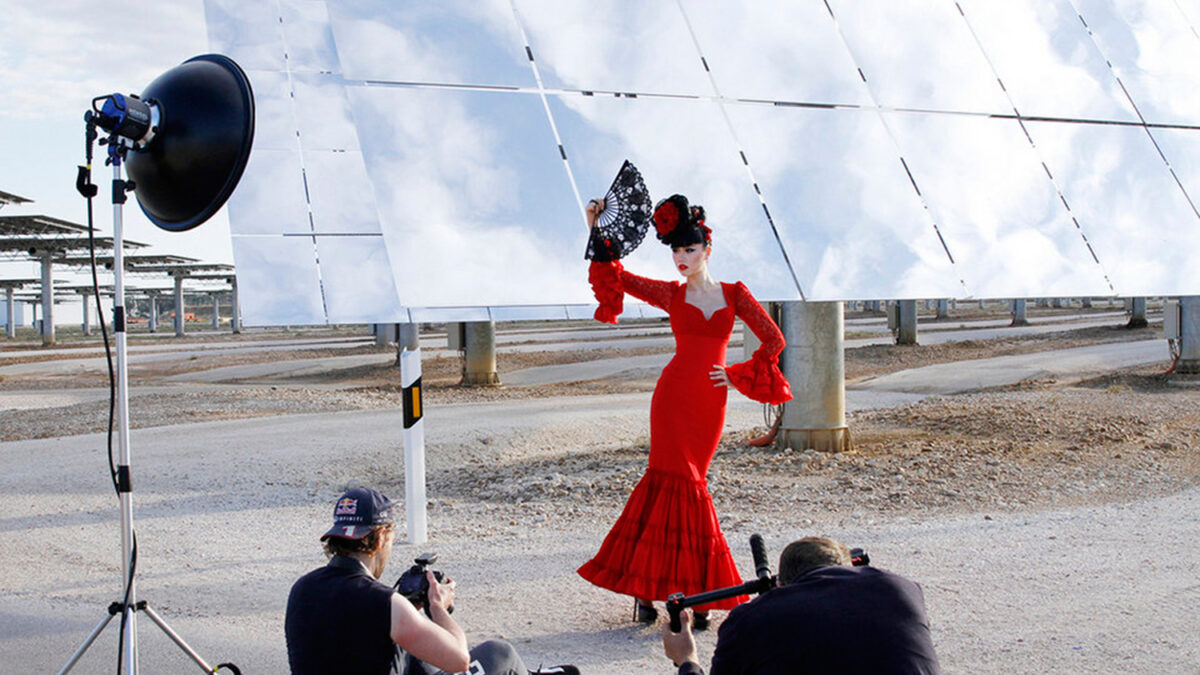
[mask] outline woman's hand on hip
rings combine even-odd
[[[710,371],[710,378],[713,382],[713,387],[730,387],[732,383],[731,383],[724,367],[718,364],[715,364],[712,371]]]

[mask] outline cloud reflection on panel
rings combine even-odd
[[[247,325],[324,325],[326,320],[312,238],[307,237],[255,236],[232,236],[232,244],[235,263],[237,268],[239,301]]]
[[[798,290],[717,106],[709,102],[654,99],[627,99],[608,96],[567,96],[551,101],[579,183],[588,196],[602,196],[624,157],[634,162],[641,171],[653,201],[678,193],[705,207],[714,243],[710,264],[714,278],[727,281],[743,280],[760,299],[800,299]],[[651,230],[638,250],[624,261],[630,271],[660,279],[682,280],[672,263],[669,248],[658,242]],[[587,232],[575,220],[571,229],[581,237]]]
[[[958,0],[966,19],[998,74],[1018,111],[1024,115],[1133,121],[1136,116],[1104,59],[1068,0],[1009,0],[999,3],[989,0]]]
[[[892,0],[830,0],[833,9],[854,58],[864,72],[867,83],[880,105],[964,111],[1007,113],[1011,110],[988,65],[953,2],[896,2]]]
[[[1029,123],[1029,130],[1061,183],[1065,197],[1087,229],[1093,247],[1110,276],[1118,294],[1126,296],[1196,292],[1200,280],[1194,258],[1200,244],[1200,221],[1142,129],[1083,126],[1065,129],[1061,125]],[[1164,144],[1164,151],[1189,149],[1179,143]],[[1170,140],[1195,137],[1194,133],[1164,137]]]
[[[348,80],[372,80],[518,86],[534,86],[534,81],[513,18],[511,6],[507,0],[452,0],[422,3],[402,3],[389,0],[330,0],[329,12],[344,75]]]
[[[585,240],[579,212],[537,97],[489,92],[394,88],[353,88],[349,91],[358,115],[358,126],[368,170],[375,186],[382,221],[403,303],[407,306],[481,305],[577,302],[590,301],[582,255]]]
[[[760,0],[742,4],[732,11],[713,11],[712,3],[688,0],[683,5],[722,95],[733,98],[833,104],[871,105],[871,101],[836,27],[823,3],[788,0]]]
[[[926,201],[969,292],[974,296],[1015,297],[1058,295],[1110,294],[1101,267],[1095,263],[1044,169],[1016,121],[895,113],[887,116],[911,172]]]
[[[214,49],[230,57],[245,70],[279,71],[284,69],[285,51],[276,3],[246,2],[240,0],[204,0],[209,43]],[[255,86],[256,100],[259,91]]]
[[[627,92],[654,92],[711,96],[712,91],[681,13],[675,2],[646,2],[639,0],[613,0],[601,3],[548,0],[517,0],[517,6],[547,87]],[[713,6],[708,10],[724,13],[738,10]]]
[[[1155,0],[1074,0],[1080,14],[1094,33],[1096,44],[1113,66],[1144,117],[1151,122],[1200,122],[1200,89],[1195,84],[1200,81],[1200,41],[1195,34],[1200,7],[1194,2],[1163,2]]]
[[[310,234],[312,230],[306,201],[299,154],[296,150],[275,150],[255,148],[251,154],[245,170],[237,188],[230,197],[227,207],[232,235],[299,234]]]
[[[388,323],[405,321],[399,301],[387,250],[381,237],[324,236],[316,239],[329,322],[335,324],[370,322]]]
[[[792,263],[809,300],[893,297],[956,297],[964,294],[957,277],[916,194],[905,175],[896,146],[890,140],[876,113],[745,106],[731,106],[729,111],[779,227]]]

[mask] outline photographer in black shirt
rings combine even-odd
[[[731,611],[720,627],[710,675],[737,675],[805,673],[936,675],[939,670],[919,585],[900,576],[874,567],[852,567],[849,548],[828,538],[810,537],[790,543],[780,556],[778,587]],[[692,635],[690,610],[682,614],[682,632],[674,633],[664,623],[663,642],[666,655],[679,666],[678,675],[702,675]]]
[[[394,540],[393,503],[370,487],[347,490],[334,506],[334,526],[321,537],[330,563],[300,578],[291,588],[286,609],[285,629],[290,667],[294,675],[328,675],[332,673],[353,673],[357,675],[383,675],[394,672],[406,675],[467,672],[471,675],[525,675],[529,672],[511,645],[501,640],[487,641],[469,650],[464,632],[450,615],[456,584],[448,578],[439,581],[432,570],[425,572],[429,583],[427,615],[391,587],[378,581],[388,560]],[[579,674],[573,666],[561,666],[538,672]]]

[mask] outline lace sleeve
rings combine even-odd
[[[651,279],[633,274],[622,269],[621,276],[625,292],[647,303],[668,312],[672,300],[679,286],[677,282],[664,281]]]
[[[676,283],[649,279],[625,271],[619,260],[604,262],[592,262],[589,271],[589,281],[599,305],[594,315],[595,319],[607,323],[617,323],[617,317],[623,312],[623,295],[627,293],[654,306],[667,310],[678,286]]]
[[[735,312],[759,339],[762,344],[748,361],[727,366],[726,372],[731,382],[741,393],[754,400],[765,403],[779,404],[792,398],[789,384],[778,367],[778,357],[785,345],[783,335],[744,284],[738,282],[735,291]]]

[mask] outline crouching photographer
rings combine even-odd
[[[468,650],[466,635],[451,616],[456,582],[425,569],[426,587],[420,589],[424,607],[419,608],[391,587],[379,581],[389,558],[395,535],[392,501],[371,488],[353,488],[342,495],[335,504],[333,527],[320,537],[330,558],[328,564],[301,577],[292,587],[287,603],[285,630],[290,667],[293,675],[327,675],[331,673],[427,675],[464,672],[473,675],[525,675],[530,672],[509,642],[493,639]],[[579,674],[573,666],[559,666],[531,673]]]
[[[931,638],[921,589],[916,583],[890,572],[863,565],[854,566],[849,548],[831,539],[810,536],[790,543],[780,556],[778,584],[755,599],[732,610],[720,627],[709,675],[800,673],[852,673],[935,675],[940,671]],[[681,628],[677,633],[664,623],[662,640],[666,654],[679,668],[678,675],[703,675],[692,636],[690,611],[680,614]]]

